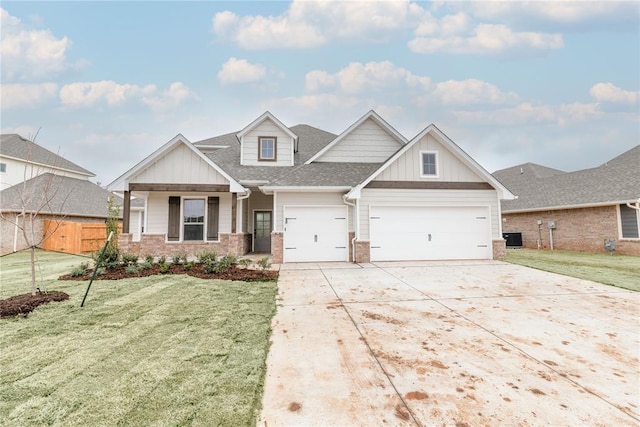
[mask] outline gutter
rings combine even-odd
[[[628,204],[634,205],[639,202],[636,201],[630,202],[627,200],[622,201],[612,201],[595,203],[589,204],[567,205],[563,206],[537,207],[532,208],[518,209],[508,210],[502,209],[502,214],[523,213],[558,210],[569,209],[586,208],[597,207],[610,206],[623,204],[630,205]],[[638,209],[633,206],[629,206],[635,209]]]
[[[356,216],[355,227],[355,232],[354,237],[351,241],[352,251],[353,257],[353,261],[355,264],[356,256],[356,250],[355,243],[359,236],[359,216],[358,203],[357,198],[355,203],[347,202],[347,194],[343,194],[343,200],[344,204],[353,207],[353,212]]]

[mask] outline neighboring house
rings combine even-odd
[[[179,134],[109,185],[107,189],[124,195],[124,221],[120,244],[123,251],[168,256],[183,251],[192,255],[208,250],[239,255],[249,252],[270,253],[273,262],[349,261],[362,262],[391,260],[474,259],[500,258],[504,253],[499,207],[500,199],[511,199],[512,194],[435,126],[431,124],[409,142],[372,110],[338,136],[307,125],[287,127],[268,111],[240,131],[192,143]],[[139,240],[129,233],[129,199],[133,196],[146,199],[144,231]]]
[[[1,134],[0,139],[0,191],[44,173],[52,173],[57,175],[86,180],[95,176],[93,173],[29,140],[17,134]]]
[[[497,171],[493,175],[516,195],[518,199],[502,201],[503,229],[506,234],[521,233],[523,246],[529,248],[549,248],[560,249],[591,252],[605,252],[605,240],[614,242],[616,252],[621,254],[640,255],[640,145],[597,167],[569,173],[529,163]]]
[[[12,134],[0,135],[0,161],[2,165],[2,179],[3,187],[0,193],[0,255],[22,250],[28,246],[18,225],[23,226],[30,213],[38,212],[33,227],[37,241],[44,234],[45,220],[81,222],[104,222],[107,216],[109,192],[88,180],[95,174],[18,135]],[[134,200],[131,216],[135,219],[142,217],[143,204]],[[122,199],[116,199],[116,204],[122,205]]]

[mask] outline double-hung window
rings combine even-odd
[[[259,148],[258,146],[259,154],[259,160],[264,161],[276,161],[276,155],[277,137],[259,137]]]
[[[636,209],[630,207],[625,204],[619,205],[620,223],[621,228],[620,233],[622,238],[638,239],[640,236],[639,230],[640,226],[640,211]]]
[[[437,152],[431,151],[421,151],[420,153],[420,157],[421,177],[438,177]]]
[[[204,241],[206,236],[206,241],[214,241],[218,239],[219,197],[197,198],[186,198],[182,199],[177,196],[171,196],[169,200],[168,225],[167,236],[167,241]]]

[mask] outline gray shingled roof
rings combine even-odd
[[[105,218],[107,217],[109,191],[87,180],[68,177],[45,173],[23,183],[15,185],[4,190],[0,191],[0,202],[1,210],[5,212],[12,212],[21,211],[23,197],[28,200],[30,195],[34,195],[26,208],[30,212],[44,205],[45,200],[50,199],[49,203],[42,209],[40,213],[71,216]],[[132,199],[132,206],[144,206],[144,200]],[[118,197],[114,198],[115,205],[122,205],[122,199]]]
[[[11,157],[27,161],[41,164],[61,169],[65,169],[93,177],[95,174],[68,160],[55,153],[52,152],[31,141],[16,134],[0,134],[0,155]]]
[[[381,163],[317,163],[315,162],[308,165],[303,165],[275,179],[269,186],[346,186],[353,187],[361,183],[382,165]]]
[[[207,156],[238,182],[262,180],[274,183],[294,172],[316,153],[336,138],[336,135],[307,125],[296,125],[289,129],[298,136],[298,151],[294,156],[294,166],[281,167],[269,166],[240,166],[240,144],[236,137],[236,132],[231,133],[195,142],[194,145],[201,147]],[[206,151],[207,146],[213,147],[220,146],[230,146],[227,148],[221,148],[211,152]],[[298,182],[294,185],[306,185]],[[338,185],[351,185],[342,183]]]
[[[494,172],[493,176],[519,197],[515,200],[506,200],[501,202],[502,212],[549,209],[570,206],[585,206],[636,200],[640,198],[640,145],[597,167],[573,172],[564,172],[529,163],[512,167]]]

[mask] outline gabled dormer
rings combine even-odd
[[[273,115],[267,111],[242,130],[236,135],[241,145],[241,153],[240,164],[247,166],[293,166],[297,140],[297,136]]]

